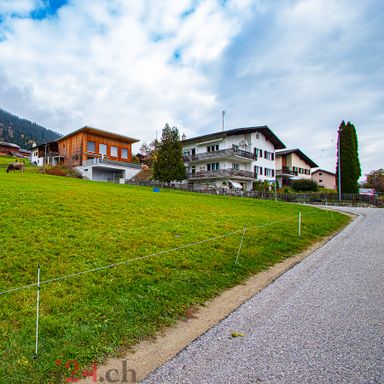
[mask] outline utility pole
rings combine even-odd
[[[341,202],[341,156],[340,147],[341,149],[340,140],[340,128],[338,131],[338,149],[337,147],[338,153],[338,194],[339,202]]]

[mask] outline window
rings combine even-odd
[[[259,171],[260,175],[263,175],[263,167],[259,167]]]
[[[263,154],[263,150],[261,149],[259,149],[259,157],[262,158]]]
[[[232,169],[235,170],[239,170],[239,163],[232,163]]]
[[[219,145],[212,145],[207,147],[207,152],[211,152],[218,151],[219,149]]]
[[[270,152],[265,150],[264,153],[264,158],[270,160],[274,160],[274,154]]]
[[[319,183],[322,183],[322,179],[319,179]]]
[[[258,148],[254,148],[254,159],[257,160],[258,158],[259,149]]]
[[[128,159],[128,149],[124,148],[121,150],[121,158],[126,159]]]
[[[112,145],[110,150],[111,152],[111,156],[114,157],[118,157],[118,148],[113,146]]]
[[[99,144],[99,153],[103,155],[107,155],[107,145],[103,144]]]
[[[265,168],[264,171],[264,175],[270,177],[274,177],[274,171],[273,169]]]
[[[214,171],[219,170],[219,163],[208,163],[207,166],[207,171]]]
[[[96,147],[95,142],[89,141],[87,143],[87,151],[90,152],[96,152]]]
[[[322,176],[322,172],[319,172],[319,176]]]
[[[259,139],[259,133],[256,133],[256,139]]]

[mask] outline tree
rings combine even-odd
[[[170,127],[167,123],[163,129],[161,141],[158,147],[154,161],[154,179],[163,182],[181,181],[186,178],[186,174],[182,156],[182,146],[180,141],[178,129],[175,127]]]
[[[370,172],[370,173],[366,175],[367,178],[364,187],[369,188],[373,188],[378,192],[384,192],[384,169],[377,169],[379,170],[374,170]]]
[[[144,142],[140,148],[140,154],[138,154],[141,160],[141,162],[149,166],[150,168],[153,164],[154,160],[156,156],[156,152],[158,148],[160,143],[157,139],[154,139],[148,144]]]
[[[336,176],[339,181],[339,163],[340,161],[341,185],[341,193],[358,193],[359,186],[358,185],[358,180],[361,175],[361,171],[358,153],[358,142],[355,126],[349,122],[346,125],[343,120],[339,127],[338,144],[338,150],[336,170]]]

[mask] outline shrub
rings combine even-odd
[[[78,178],[82,178],[82,176],[73,168],[68,167],[61,165],[57,166],[48,166],[42,167],[40,171],[41,173],[45,173],[51,175],[60,176],[64,176]]]
[[[268,181],[262,181],[258,180],[253,183],[253,189],[254,191],[263,192],[269,192],[270,190],[270,185]]]
[[[306,192],[311,191],[315,192],[318,190],[318,186],[317,183],[311,180],[303,179],[299,179],[301,180],[296,180],[292,182],[292,187],[294,191],[299,192]]]

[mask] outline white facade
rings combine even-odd
[[[43,164],[43,158],[39,158],[39,151],[37,146],[34,146],[31,151],[30,160],[31,164],[36,164],[34,165],[42,166]]]
[[[270,181],[275,179],[275,147],[284,148],[284,144],[266,127],[255,127],[253,128],[242,128],[194,138],[182,141],[184,159],[188,177],[187,182],[196,186],[209,186],[217,188],[252,190],[253,183],[258,180],[262,181],[266,180]]]
[[[97,181],[113,181],[123,179],[130,179],[134,176],[141,171],[140,165],[133,164],[129,163],[115,162],[106,160],[96,159],[85,161],[83,165],[75,167],[81,174],[85,179]]]

